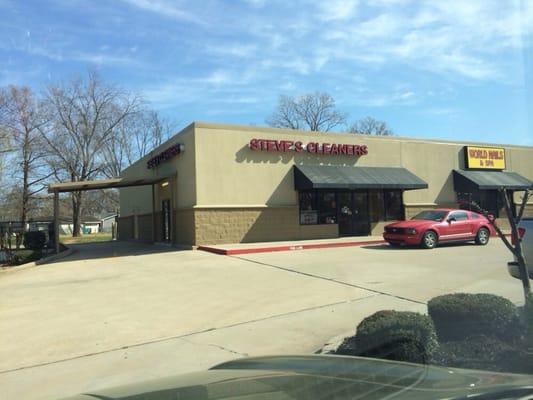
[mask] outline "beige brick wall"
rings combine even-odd
[[[119,217],[118,220],[118,239],[121,240],[130,240],[134,238],[134,218],[133,216],[129,216],[127,217]]]
[[[381,221],[377,222],[371,222],[371,227],[370,225],[371,230],[370,235],[375,236],[381,236],[384,230],[385,225],[386,225],[395,221]]]
[[[195,245],[195,215],[193,209],[179,209],[174,211],[175,229],[175,243],[180,244]]]
[[[208,208],[196,209],[194,213],[195,225],[195,239],[197,245],[230,243],[313,239],[332,237],[338,237],[338,228],[337,224],[327,225],[299,225],[298,207],[247,207],[245,208]]]
[[[137,216],[137,221],[138,227],[137,229],[138,235],[137,239],[144,242],[152,242],[152,215],[150,212],[149,214],[145,214]]]

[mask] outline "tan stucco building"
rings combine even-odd
[[[125,170],[122,176],[128,179],[160,179],[155,185],[120,188],[119,240],[168,241],[179,244],[192,245],[327,238],[349,235],[379,235],[388,221],[411,217],[421,210],[443,206],[458,207],[465,201],[476,201],[491,212],[501,217],[502,204],[496,189],[506,187],[515,190],[515,202],[520,200],[520,191],[529,186],[533,177],[533,147],[392,137],[381,137],[336,133],[322,133],[195,122]],[[525,213],[533,216],[533,202]]]

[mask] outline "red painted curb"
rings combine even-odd
[[[267,252],[288,251],[313,249],[330,248],[356,246],[360,246],[372,244],[382,244],[387,242],[383,240],[373,240],[371,241],[343,242],[337,243],[316,243],[296,245],[283,245],[264,247],[233,249],[224,249],[208,246],[198,246],[197,249],[221,255],[232,255],[247,254]]]

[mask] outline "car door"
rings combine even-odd
[[[449,214],[447,221],[448,227],[447,232],[450,239],[459,239],[464,237],[468,237],[472,236],[472,225],[473,221],[469,219],[468,213],[465,211],[454,211]]]

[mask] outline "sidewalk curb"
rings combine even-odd
[[[328,242],[320,243],[299,244],[281,245],[274,245],[266,247],[246,248],[226,249],[214,246],[207,246],[201,245],[196,249],[221,255],[234,255],[269,252],[288,251],[313,249],[334,248],[341,247],[362,246],[372,244],[382,244],[387,242],[384,240],[368,240],[366,241],[353,241],[349,242],[327,243]]]
[[[346,338],[355,335],[355,332],[349,331],[331,338],[319,349],[312,354],[335,354],[337,350]]]
[[[39,260],[23,264],[17,266],[5,267],[0,268],[0,273],[14,272],[28,269],[56,261],[72,254],[76,251],[68,246],[63,245],[66,249],[58,254],[54,254],[50,256],[43,258]]]

